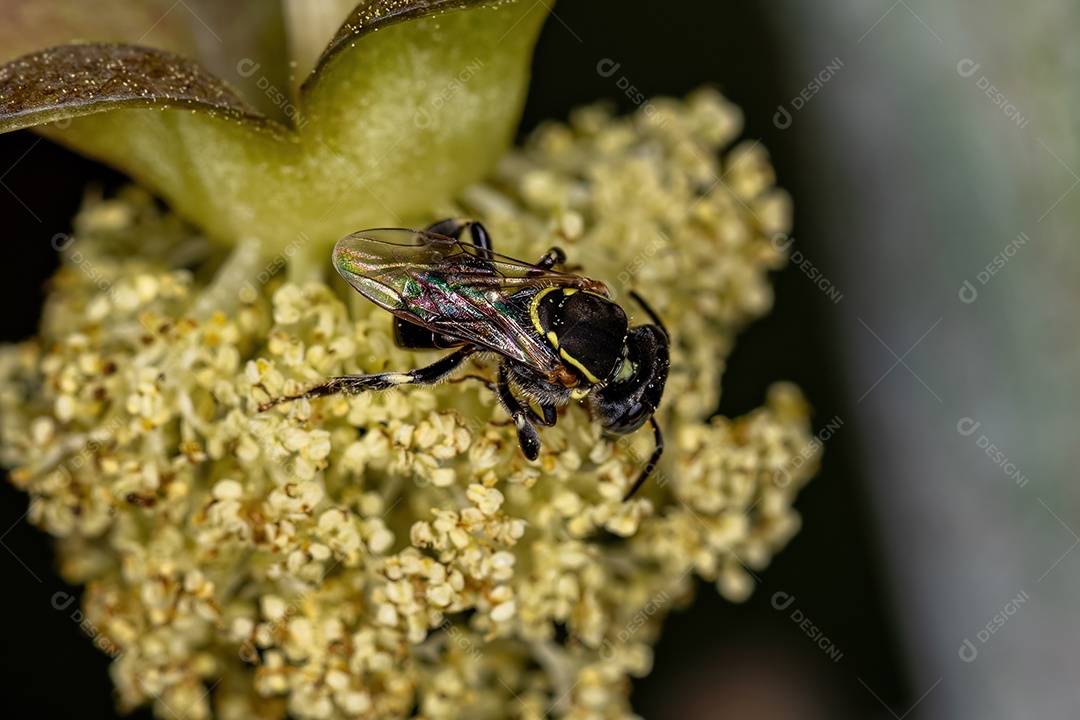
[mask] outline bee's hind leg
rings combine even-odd
[[[493,251],[490,238],[484,226],[479,221],[464,220],[449,218],[438,222],[426,228],[426,232],[442,235],[456,239],[460,239],[463,232],[468,229],[471,235],[474,245],[482,251],[485,256],[490,257]]]
[[[525,456],[530,460],[536,460],[541,446],[539,436],[532,419],[537,416],[528,405],[524,405],[514,396],[509,383],[509,369],[505,362],[499,366],[498,380],[495,384],[494,389],[500,403],[513,420],[517,431],[519,443]],[[545,410],[545,419],[549,413]]]
[[[296,395],[277,398],[261,405],[258,411],[263,412],[279,404],[302,399],[312,399],[337,394],[356,394],[367,391],[388,389],[402,385],[433,385],[443,380],[457,369],[477,348],[472,345],[468,345],[428,366],[404,372],[386,372],[371,374],[341,376]]]
[[[481,255],[490,259],[494,253],[489,234],[484,226],[479,221],[461,220],[453,218],[449,218],[438,222],[426,228],[426,232],[442,235],[456,239],[460,239],[463,232],[468,229],[472,237],[473,244],[482,251]],[[565,254],[559,247],[552,247],[536,264],[538,268],[549,270],[555,266],[565,264],[566,260]]]

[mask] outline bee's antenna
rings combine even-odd
[[[656,325],[667,335],[667,331],[665,325],[659,317],[644,299],[635,291],[631,290],[629,294],[633,297],[636,302],[643,308],[650,317],[655,325]]]
[[[654,417],[650,417],[650,422],[654,430],[655,448],[650,460],[633,485],[623,498],[623,502],[627,502],[639,489],[650,476],[658,463],[664,449],[664,442],[661,430],[659,425]]]

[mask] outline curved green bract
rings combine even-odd
[[[121,169],[162,196],[215,239],[231,244],[244,237],[258,237],[269,256],[296,246],[300,252],[323,253],[341,236],[362,228],[412,224],[451,197],[458,188],[485,175],[510,143],[523,104],[532,47],[546,14],[521,1],[493,5],[474,0],[382,1],[359,7],[330,44],[295,101],[261,72],[259,58],[243,58],[236,65],[237,77],[260,90],[291,123],[291,128],[261,115],[225,83],[192,61],[164,51],[127,45],[93,43],[61,47],[24,56],[0,68],[0,132],[32,126],[51,139]]]

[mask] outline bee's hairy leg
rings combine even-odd
[[[540,446],[539,436],[530,416],[535,417],[535,413],[527,405],[523,405],[513,394],[509,382],[509,367],[504,363],[499,366],[498,380],[495,387],[496,394],[501,404],[514,421],[517,432],[519,443],[525,456],[530,460],[536,460],[539,454]]]
[[[390,372],[336,377],[321,385],[312,388],[300,394],[278,398],[260,405],[259,411],[263,412],[279,404],[302,399],[312,399],[337,394],[355,394],[372,390],[382,390],[403,385],[430,385],[437,384],[451,374],[471,355],[476,351],[475,346],[468,345],[426,367],[404,372]]]
[[[523,403],[514,398],[528,416],[531,422],[542,427],[549,427],[555,425],[557,420],[557,411],[555,405],[539,404],[544,416],[538,415],[529,403]],[[467,374],[450,381],[456,383],[473,380],[478,382],[498,396],[500,395],[499,385],[480,375]],[[506,391],[510,392],[508,386]]]
[[[458,377],[450,381],[451,383],[455,384],[471,380],[477,381],[492,392],[498,394],[497,385],[485,377],[474,374],[467,374]]]
[[[544,415],[543,419],[536,415],[532,408],[527,406],[532,416],[533,422],[544,427],[550,427],[556,425],[557,417],[556,406],[552,404],[539,404]]]

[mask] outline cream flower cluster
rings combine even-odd
[[[795,387],[774,385],[763,407],[739,419],[715,417],[724,362],[738,330],[772,305],[767,273],[785,262],[769,239],[788,228],[790,211],[760,144],[730,145],[741,129],[740,113],[712,90],[681,100],[657,99],[649,112],[619,119],[600,107],[582,109],[565,124],[544,125],[504,160],[488,183],[465,189],[456,207],[432,208],[431,220],[450,215],[482,218],[499,252],[531,260],[558,244],[581,273],[605,281],[636,322],[649,322],[628,291],[638,290],[663,318],[672,340],[672,369],[658,417],[667,435],[667,451],[656,474],[630,503],[620,501],[653,449],[651,432],[606,439],[579,404],[561,411],[557,426],[540,430],[544,448],[536,463],[523,459],[512,425],[483,384],[471,378],[434,387],[290,403],[259,414],[258,404],[338,374],[411,369],[439,356],[395,347],[390,317],[327,274],[325,282],[293,277],[261,259],[257,239],[241,239],[226,257],[138,190],[87,202],[50,291],[39,339],[0,350],[0,458],[30,498],[29,520],[57,537],[63,577],[86,585],[84,612],[119,651],[111,669],[124,708],[153,702],[160,717],[295,718],[629,717],[629,678],[648,674],[663,616],[703,578],[735,602],[753,591],[749,569],[762,569],[799,527],[791,502],[817,462],[792,462],[811,444],[807,407]],[[480,359],[463,373],[493,378],[493,363]]]

